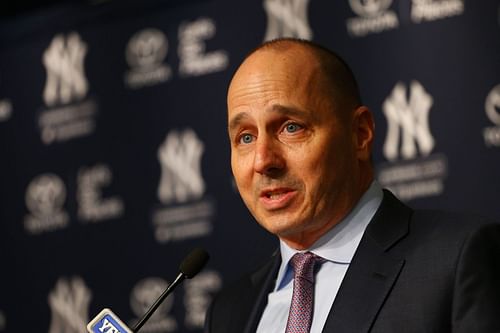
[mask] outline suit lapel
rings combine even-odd
[[[368,332],[372,326],[377,314],[384,302],[399,274],[404,264],[404,257],[396,253],[391,253],[390,248],[408,233],[408,224],[412,211],[395,198],[390,192],[384,191],[384,198],[380,207],[365,232],[339,290],[324,327],[323,332],[345,333],[350,332]]]
[[[253,303],[254,304],[243,332],[246,333],[252,333],[256,332],[258,324],[265,307],[267,304],[267,297],[274,287],[276,278],[281,261],[281,257],[278,250],[273,255],[269,263],[261,269],[250,276],[250,278],[253,292],[256,297]]]

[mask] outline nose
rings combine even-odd
[[[266,136],[261,135],[257,140],[255,149],[254,162],[254,169],[257,173],[271,177],[279,175],[284,169],[286,164],[284,156],[279,143],[271,138]]]

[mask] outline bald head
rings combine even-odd
[[[283,55],[283,57],[293,57],[294,52],[300,50],[303,56],[299,61],[315,61],[318,78],[321,82],[327,98],[329,97],[337,110],[342,111],[351,111],[362,105],[358,85],[352,71],[345,61],[338,55],[334,52],[320,45],[310,41],[291,38],[282,38],[269,41],[262,44],[253,50],[247,55],[243,64],[250,58],[261,52],[273,52]],[[297,69],[300,70],[300,63]]]

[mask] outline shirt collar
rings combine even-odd
[[[291,258],[295,253],[300,252],[310,251],[323,258],[334,263],[345,264],[350,264],[351,261],[367,226],[373,217],[381,203],[383,196],[383,192],[381,186],[374,180],[371,185],[348,215],[339,223],[319,239],[308,249],[304,251],[298,251],[289,247],[286,243],[280,240],[281,264],[278,274],[276,287],[280,286]]]

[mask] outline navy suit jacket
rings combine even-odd
[[[335,299],[322,332],[348,333],[369,332],[375,333],[448,332],[500,332],[500,225],[487,222],[476,217],[450,214],[441,212],[413,210],[402,203],[389,192],[385,190],[383,201],[365,232]],[[215,299],[207,314],[205,333],[248,333],[255,332],[266,303],[268,293],[273,290],[280,261],[280,254],[276,252],[264,266],[221,291]]]

